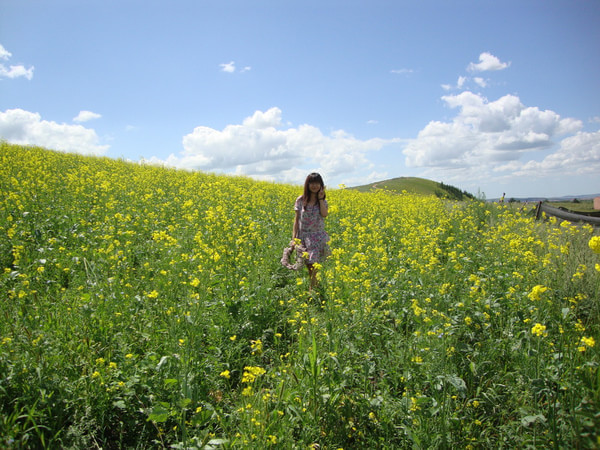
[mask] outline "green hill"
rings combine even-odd
[[[376,189],[380,189],[398,193],[406,192],[422,195],[434,195],[438,197],[456,200],[462,200],[466,198],[475,198],[472,194],[449,185],[417,177],[399,177],[351,188],[363,192],[369,192]]]

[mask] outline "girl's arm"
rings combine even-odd
[[[292,240],[299,237],[299,226],[300,212],[301,211],[297,210],[295,212],[295,218],[293,228],[293,233]]]
[[[323,218],[327,217],[328,213],[328,207],[326,202],[325,199],[319,199],[318,202],[319,200],[320,213]]]
[[[325,194],[324,187],[321,187],[321,188],[317,195],[317,199],[320,209],[320,213],[323,218],[327,217],[328,213],[328,208],[327,204],[325,200]]]

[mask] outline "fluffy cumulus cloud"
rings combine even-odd
[[[441,98],[446,106],[458,112],[448,121],[431,121],[403,149],[406,166],[421,170],[421,176],[453,182],[473,188],[483,185],[489,187],[499,183],[507,185],[518,180],[531,188],[538,189],[535,184],[546,177],[566,183],[584,185],[586,180],[592,180],[595,173],[600,173],[600,132],[583,132],[583,121],[570,118],[564,118],[554,111],[524,105],[516,95],[505,95],[494,101],[490,101],[481,94],[473,93],[470,88],[484,88],[495,81],[478,76],[459,76],[455,85],[445,84],[441,86],[445,91],[456,90],[463,91],[455,95],[446,95]],[[470,63],[467,67],[468,73],[500,71],[509,67],[511,62],[504,62],[490,53],[485,52],[480,54],[478,63]],[[592,118],[589,123],[597,123]]]
[[[0,62],[0,78],[7,78],[12,79],[22,77],[26,78],[30,81],[33,77],[34,67],[32,66],[28,68],[21,64],[5,66],[5,64]],[[0,44],[0,61],[6,61],[11,60],[12,54],[8,51]]]
[[[480,53],[479,59],[479,63],[470,63],[466,69],[471,72],[496,71],[505,69],[510,66],[510,61],[509,63],[501,62],[500,59],[488,52]]]
[[[257,111],[239,124],[227,125],[222,131],[200,125],[183,137],[184,151],[177,155],[171,155],[165,163],[176,167],[226,172],[279,181],[292,182],[300,182],[306,175],[306,170],[319,170],[325,176],[338,176],[374,167],[367,157],[368,152],[377,150],[394,141],[381,139],[360,140],[341,130],[325,135],[316,127],[305,124],[295,127],[284,127],[282,121],[282,111],[275,107],[265,111]]]
[[[221,69],[222,71],[227,73],[231,73],[235,72],[235,63],[234,61],[230,61],[232,62],[220,64]]]
[[[549,168],[567,164],[571,167],[585,167],[598,158],[598,133],[581,133],[583,122],[569,118],[561,118],[556,112],[525,106],[515,95],[506,95],[495,101],[489,101],[483,96],[466,91],[459,94],[441,97],[448,106],[458,110],[457,115],[449,122],[432,121],[419,132],[417,138],[411,141],[403,150],[408,167],[428,168],[432,172],[453,169],[462,176],[468,173],[482,177],[499,170],[514,171],[518,168],[525,170],[522,160],[557,146],[559,150],[546,158],[543,163],[530,162],[530,166]]]
[[[87,111],[83,110],[85,111],[80,111],[80,113],[72,120],[75,122],[81,123],[96,119],[98,119],[102,117],[101,115],[90,111]]]
[[[566,173],[576,176],[597,175],[600,171],[600,131],[594,132],[579,132],[562,140],[557,151],[548,155],[540,161],[530,160],[525,162],[519,161],[513,161],[495,168],[495,172],[510,172],[513,176],[544,177],[560,176]]]
[[[13,55],[9,52],[0,44],[0,59],[3,60],[7,60]]]
[[[51,121],[42,120],[40,114],[18,109],[10,109],[0,113],[0,137],[8,142],[21,145],[34,145],[62,151],[93,155],[102,155],[108,150],[108,145],[100,145],[98,136],[94,130],[79,125],[61,124]]]

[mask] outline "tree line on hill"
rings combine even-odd
[[[435,195],[440,198],[451,198],[457,200],[472,199],[476,198],[470,193],[464,190],[461,191],[459,188],[439,182],[439,186],[441,190],[436,190]]]

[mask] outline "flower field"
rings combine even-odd
[[[291,236],[294,200],[302,193],[299,187],[61,153],[0,142],[0,447],[69,448],[437,448],[593,447],[600,447],[600,230],[549,220],[536,222],[525,208],[476,201],[450,202],[434,197],[329,189],[330,214],[325,221],[333,253],[320,269],[320,289],[309,294],[307,271],[290,271],[279,263]]]

